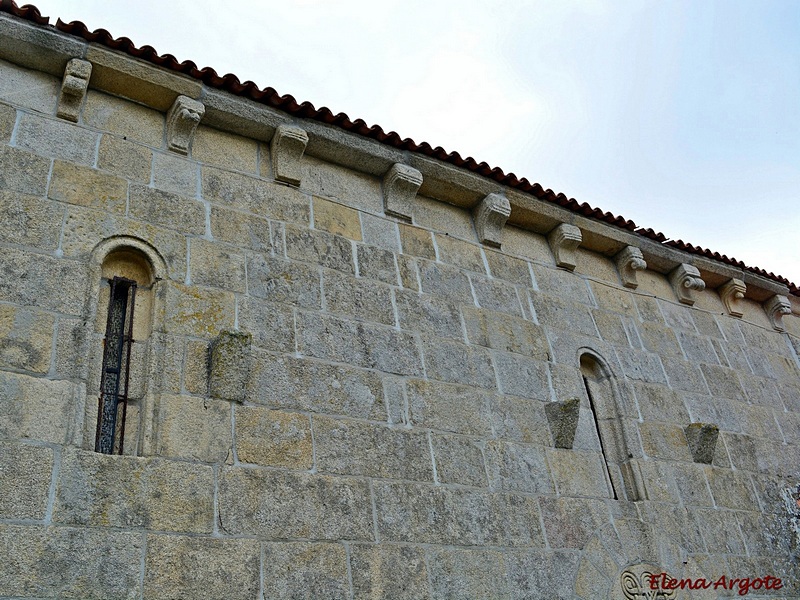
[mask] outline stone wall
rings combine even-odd
[[[479,189],[440,184],[464,176],[443,163],[438,176],[402,165],[384,176],[386,157],[360,163],[344,150],[365,152],[355,136],[280,114],[114,52],[0,14],[0,324],[0,598],[165,599],[393,598],[634,598],[649,572],[694,579],[781,577],[782,590],[749,589],[748,597],[800,598],[797,565],[800,539],[800,301],[774,307],[788,292],[750,275],[741,298],[732,295],[726,268],[641,241],[641,265],[619,257],[632,241],[603,223],[577,220],[537,200],[511,197],[511,218]],[[124,456],[94,453],[109,279],[120,274],[138,282]],[[83,62],[66,64],[74,56],[92,64],[92,75],[77,101],[64,97],[64,71],[79,79]],[[662,597],[709,598],[736,596],[718,589]]]

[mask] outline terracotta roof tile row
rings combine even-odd
[[[198,68],[192,60],[180,62],[171,54],[160,54],[150,45],[138,47],[127,37],[114,38],[105,28],[91,31],[80,21],[64,22],[59,18],[54,27],[60,31],[152,63],[156,65],[197,79],[209,86],[243,96],[298,117],[319,121],[374,140],[401,150],[422,154],[470,171],[509,187],[534,196],[540,200],[556,204],[576,213],[635,233],[651,240],[671,246],[692,254],[704,256],[757,274],[788,286],[793,294],[800,295],[800,289],[785,278],[725,256],[681,241],[671,241],[662,233],[639,227],[632,221],[573,199],[513,174],[470,157],[464,158],[457,152],[448,152],[440,146],[434,147],[424,141],[419,144],[409,138],[403,138],[394,131],[386,132],[378,125],[369,126],[362,118],[353,120],[345,113],[334,114],[328,107],[315,108],[312,103],[305,101],[300,103],[291,95],[280,95],[274,88],[268,87],[261,89],[252,81],[241,82],[233,73],[221,76],[211,67]],[[49,26],[50,18],[44,17],[34,5],[18,6],[13,0],[0,0],[0,10],[42,26]]]

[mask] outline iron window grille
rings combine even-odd
[[[110,284],[108,316],[104,342],[102,371],[99,400],[95,452],[107,454],[122,454],[123,450],[128,394],[131,348],[133,341],[133,319],[137,282],[120,277],[114,277]]]

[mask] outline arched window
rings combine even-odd
[[[156,300],[155,287],[164,274],[164,264],[157,252],[144,242],[134,238],[120,237],[106,240],[96,247],[92,257],[94,314],[94,361],[88,393],[98,399],[93,440],[88,445],[98,452],[109,454],[143,454],[147,432],[152,427],[153,399],[148,397],[150,377],[149,358]]]
[[[628,446],[621,394],[607,364],[597,355],[587,351],[580,355],[580,368],[597,429],[602,451],[604,456],[612,494],[615,499],[625,499],[632,501],[644,499],[645,495],[641,479]]]

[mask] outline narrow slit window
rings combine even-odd
[[[101,376],[95,451],[106,454],[122,454],[123,450],[128,391],[131,350],[133,339],[133,319],[137,282],[120,277],[114,277],[110,284],[108,315],[104,341],[102,375]]]

